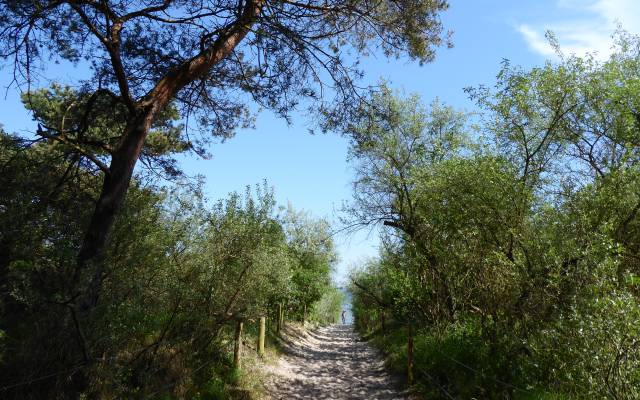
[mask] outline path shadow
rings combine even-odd
[[[365,342],[359,340],[351,325],[332,325],[310,332],[294,341],[283,342],[283,348],[286,354],[275,371],[276,374],[268,389],[273,399],[356,399],[403,400],[408,398],[406,392],[398,390],[398,385],[386,371],[383,361],[376,351]]]

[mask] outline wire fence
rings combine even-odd
[[[33,378],[29,378],[19,382],[0,387],[0,398],[2,398],[1,394],[13,389],[15,389],[24,386],[28,386],[33,384],[39,382],[62,375],[66,374],[70,376],[88,366],[89,365],[78,365],[78,366],[68,369],[52,373],[50,373]],[[179,384],[181,381],[175,381],[160,388],[148,395],[148,397],[152,397],[172,388]],[[191,375],[196,373],[205,367],[219,360],[213,358],[203,363],[191,371]],[[159,374],[162,370],[158,370],[153,375]]]
[[[22,386],[26,386],[42,381],[58,376],[65,374],[71,375],[87,366],[85,365],[79,365],[70,369],[69,369],[47,374],[34,378],[29,378],[19,382],[13,384],[7,385],[0,387],[0,393],[7,392],[8,390],[17,388]]]
[[[23,386],[27,386],[66,374],[70,377],[79,371],[92,365],[84,362],[71,368],[70,368],[34,377],[27,378],[20,381],[0,386],[0,399],[3,399],[3,394],[10,390],[19,388]],[[176,381],[166,385],[147,395],[147,397],[153,397],[167,390],[171,389],[180,383],[180,381]],[[191,370],[191,374],[194,374],[208,366],[220,360],[213,358]],[[143,346],[129,353],[138,354],[147,351],[154,346]],[[259,350],[255,347],[251,346],[247,340],[242,340],[243,346],[257,352]],[[116,356],[98,359],[102,362],[107,360],[112,361],[120,359]],[[160,369],[150,375],[152,376],[157,376],[162,370]],[[255,319],[248,319],[248,321],[255,321]]]
[[[0,387],[0,396],[10,390],[30,385],[65,374],[71,376],[89,365],[85,364],[80,364],[71,368],[27,379]],[[527,394],[532,392],[488,374],[474,367],[447,354],[434,346],[433,349],[439,354],[465,369],[506,388]],[[427,370],[418,364],[413,363],[413,368],[435,385],[440,392],[447,398],[453,400],[457,398],[435,377]],[[181,381],[177,380],[159,388],[153,392],[149,393],[148,397],[153,397],[178,385]],[[190,372],[194,374],[217,361],[214,359],[210,359],[201,364]],[[395,320],[401,324],[408,325],[409,321]],[[249,344],[243,341],[245,345]],[[160,372],[158,370],[154,375]],[[251,346],[247,346],[254,350]]]
[[[456,398],[444,388],[437,379],[436,379],[430,374],[425,370],[418,366],[414,365],[414,369],[415,368],[424,375],[428,377],[431,382],[435,384],[442,393],[448,398],[452,400],[456,400]]]
[[[527,390],[501,380],[486,374],[454,358],[449,356],[442,352],[435,350],[439,353],[452,361],[468,370],[478,374],[499,384],[504,387],[518,391],[526,394],[530,394],[531,392]],[[435,384],[438,389],[449,399],[456,400],[456,398],[441,384],[439,380],[435,378],[425,369],[414,363],[413,368],[428,378],[431,382]]]
[[[505,388],[527,394],[531,394],[531,391],[504,381],[492,375],[486,373],[441,351],[437,346],[431,347],[439,354],[444,357],[463,368],[495,383]],[[455,399],[440,383],[437,379],[435,379],[428,371],[413,362],[413,367],[428,378],[431,381],[436,384],[440,391],[442,391],[445,396],[450,399]],[[396,320],[396,322],[406,326],[413,324],[413,322],[408,320]]]
[[[514,385],[487,374],[470,366],[469,365],[454,358],[446,354],[439,350],[440,349],[435,348],[436,352],[447,358],[457,364],[468,370],[480,375],[496,383],[508,388],[525,393],[531,393],[527,390]]]

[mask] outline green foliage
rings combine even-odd
[[[85,166],[95,168],[97,164],[93,159],[108,165],[110,156],[118,146],[127,122],[127,109],[108,92],[100,91],[91,94],[54,83],[50,87],[31,91],[23,94],[22,99],[25,108],[32,112],[33,118],[39,125],[38,134],[41,140],[49,141],[60,152],[73,153],[80,158],[86,158]],[[175,104],[170,104],[158,116],[149,132],[140,156],[144,168],[151,170],[161,167],[168,176],[175,178],[181,174],[172,155],[193,149],[193,144],[184,137],[183,125],[177,122],[180,116]]]
[[[322,301],[325,296],[334,297],[335,290],[332,286],[330,276],[337,258],[331,238],[330,226],[326,220],[314,220],[305,213],[296,211],[289,207],[285,216],[285,231],[289,245],[289,256],[293,261],[290,291],[287,295],[288,306],[293,315],[301,319],[305,317],[304,313],[316,303]],[[329,304],[325,304],[325,309],[316,314],[312,314],[312,319],[317,317],[325,322],[330,308]]]
[[[380,342],[401,365],[403,355],[401,325],[411,324],[419,329],[415,339],[416,374],[431,396],[446,398],[445,390],[461,398],[595,398],[634,399],[639,397],[640,348],[637,341],[640,304],[638,251],[640,247],[640,166],[638,148],[640,134],[637,107],[640,54],[640,39],[619,33],[617,52],[605,63],[592,58],[564,57],[560,63],[525,70],[503,63],[495,88],[468,89],[482,110],[480,132],[475,141],[461,139],[456,146],[441,146],[429,128],[440,114],[422,110],[415,98],[400,100],[390,90],[372,98],[363,118],[346,131],[354,136],[353,152],[358,168],[355,201],[349,215],[358,223],[384,222],[382,255],[351,276],[356,326],[363,332],[382,333],[382,315],[392,329]],[[455,133],[465,135],[462,116],[449,113]],[[439,157],[424,157],[427,148],[443,149]],[[379,136],[374,140],[360,140],[371,133]],[[378,113],[376,105],[390,113]]]
[[[440,22],[440,13],[449,8],[446,1],[423,0],[407,2],[344,0],[323,3],[279,2],[268,4],[258,1],[246,3],[237,0],[207,1],[198,6],[186,1],[175,0],[151,6],[118,0],[99,8],[89,0],[76,4],[15,1],[0,3],[0,54],[28,80],[37,75],[38,66],[52,60],[74,64],[85,63],[92,73],[91,78],[72,83],[90,97],[97,96],[114,105],[113,112],[124,111],[130,123],[142,109],[148,112],[152,103],[173,98],[180,116],[215,136],[229,139],[238,128],[253,125],[251,101],[286,117],[300,105],[300,99],[310,99],[313,108],[323,108],[332,104],[348,106],[357,98],[357,82],[361,72],[351,58],[341,56],[348,52],[357,59],[368,55],[372,48],[380,48],[387,57],[408,56],[422,63],[432,61],[439,46],[451,43]],[[207,60],[207,55],[224,48],[224,56],[201,68],[192,69],[191,60]],[[323,88],[326,84],[335,86],[335,101],[325,101]],[[223,31],[234,32],[222,38],[212,33]],[[196,141],[204,145],[208,139],[190,135]],[[179,141],[189,141],[185,131]],[[238,57],[228,57],[232,50]],[[25,38],[16,43],[15,37]],[[333,108],[339,115],[340,107]]]
[[[283,217],[278,215],[273,193],[266,183],[208,206],[200,190],[186,185],[159,189],[136,180],[117,219],[104,259],[107,270],[97,311],[79,333],[74,320],[77,311],[70,302],[79,287],[91,277],[76,268],[75,258],[100,177],[55,142],[31,144],[2,132],[0,152],[1,178],[0,203],[0,333],[0,387],[11,386],[11,390],[2,392],[5,398],[52,398],[69,396],[78,386],[68,384],[80,369],[90,381],[81,383],[85,394],[102,398],[198,398],[228,398],[227,387],[234,384],[230,342],[238,318],[251,325],[260,316],[274,314],[277,302],[290,302],[291,309],[303,299],[316,320],[326,322],[340,302],[331,284],[330,275],[335,257],[327,223],[291,210]],[[88,347],[99,350],[102,357],[84,365],[82,352]],[[311,275],[308,280],[294,279],[301,270]],[[23,384],[34,377],[46,377],[33,384]]]
[[[339,289],[333,286],[324,291],[324,292],[318,301],[314,305],[311,311],[310,319],[324,325],[339,321],[345,299],[345,294]]]
[[[228,395],[225,389],[224,382],[218,379],[212,379],[203,387],[202,392],[194,397],[195,400],[224,400],[228,398]]]
[[[181,397],[210,380],[201,364],[211,361],[225,365],[226,345],[234,320],[255,318],[283,303],[288,313],[301,318],[320,301],[315,316],[325,321],[339,302],[329,279],[335,257],[326,222],[297,217],[284,220],[275,215],[272,193],[263,190],[243,197],[235,194],[212,208],[205,206],[201,194],[158,189],[152,182],[159,166],[170,179],[181,175],[171,154],[192,150],[202,154],[211,136],[223,139],[233,136],[237,129],[253,126],[251,101],[286,118],[306,98],[312,109],[346,121],[352,104],[359,97],[357,60],[377,44],[388,57],[407,55],[424,63],[433,60],[435,48],[447,41],[438,14],[448,7],[445,1],[386,2],[350,0],[325,3],[245,1],[165,1],[160,4],[141,4],[129,1],[75,2],[10,1],[0,3],[0,52],[30,87],[41,60],[86,64],[92,78],[74,82],[73,89],[57,85],[28,92],[22,99],[38,124],[36,144],[2,134],[0,153],[0,325],[12,350],[0,366],[1,385],[9,385],[11,398],[143,398],[170,395]],[[189,135],[179,122],[187,121],[212,135]],[[333,86],[334,101],[324,101],[326,85]],[[139,160],[151,175],[134,174]],[[353,65],[344,61],[344,50],[357,57]],[[37,375],[45,378],[14,384]]]

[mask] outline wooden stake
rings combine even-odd
[[[264,356],[265,352],[265,342],[266,322],[266,318],[264,317],[260,317],[259,333],[258,354],[262,357]]]
[[[413,371],[413,355],[414,347],[413,328],[410,323],[407,327],[408,335],[407,358],[407,374],[408,384],[412,386],[414,378]]]
[[[237,321],[236,331],[234,349],[234,357],[233,364],[236,369],[240,369],[241,365],[242,339],[243,325],[243,321]]]
[[[286,317],[286,307],[283,306],[282,309],[282,317],[281,319],[282,329],[284,329]]]
[[[277,332],[281,332],[280,331],[282,327],[282,321],[283,313],[282,304],[280,303],[278,303],[278,307],[277,324]]]

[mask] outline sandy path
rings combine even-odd
[[[275,366],[271,366],[268,371],[272,375],[267,384],[267,391],[274,400],[303,399],[357,399],[404,400],[409,398],[398,390],[395,383],[385,370],[383,362],[374,349],[364,342],[360,341],[349,325],[332,325],[307,334],[296,340],[287,350],[287,354],[281,358]]]

